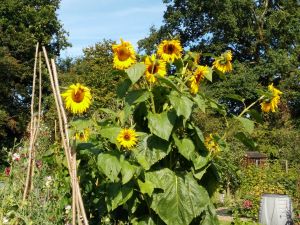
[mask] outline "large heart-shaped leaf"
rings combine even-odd
[[[132,151],[139,164],[146,170],[149,170],[151,166],[166,156],[169,152],[171,148],[170,143],[164,140],[153,135],[152,135],[145,137],[138,147],[133,149]]]
[[[137,82],[143,75],[146,69],[146,67],[144,63],[137,63],[125,70],[129,77],[132,83],[133,84]]]
[[[201,186],[197,182],[192,175],[187,175],[183,177],[177,175],[172,171],[168,169],[164,169],[157,171],[153,172],[149,172],[145,174],[146,179],[154,184],[156,188],[162,189],[164,192],[153,193],[153,199],[151,205],[151,207],[167,225],[185,225],[190,224],[192,220],[196,217],[200,215],[210,202],[210,200],[207,191]]]
[[[181,96],[175,93],[177,92],[172,92],[169,96],[170,102],[176,111],[177,115],[180,116],[182,115],[185,119],[188,119],[190,117],[192,110],[193,105],[193,101],[188,98],[188,97],[181,95]]]
[[[157,113],[153,113],[149,112],[147,117],[149,122],[148,125],[149,128],[152,133],[163,139],[168,141],[170,136],[177,117],[176,118],[176,114],[174,111],[171,111],[167,112],[163,112],[159,114]]]
[[[106,127],[108,128],[104,128],[99,131],[100,135],[105,138],[109,139],[110,142],[116,144],[117,144],[117,137],[121,130],[121,128],[119,127]]]
[[[137,104],[138,103],[143,102],[150,98],[151,94],[151,92],[148,92],[150,91],[143,89],[139,89],[141,90],[134,90],[129,92],[125,98],[125,100],[129,105],[133,104]]]
[[[108,152],[106,153],[102,153],[98,155],[97,165],[100,171],[105,175],[112,181],[117,181],[119,180],[118,175],[121,170],[121,166],[118,155],[112,152]]]

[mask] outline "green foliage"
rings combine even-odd
[[[251,166],[243,169],[243,174],[241,178],[241,185],[238,193],[239,197],[237,208],[238,208],[240,215],[249,217],[257,219],[260,205],[261,196],[266,193],[271,194],[285,194],[291,196],[293,200],[293,207],[297,210],[299,207],[299,194],[297,188],[297,183],[300,177],[299,178],[298,168],[292,167],[287,171],[285,171],[284,166],[279,163],[281,162],[274,162],[262,167]]]
[[[60,148],[58,143],[44,143],[49,140],[49,135],[45,133],[49,130],[44,126],[42,130],[42,135],[47,135],[48,139],[39,139],[39,146],[35,161],[35,167],[33,181],[33,188],[27,200],[23,202],[23,193],[25,184],[28,161],[27,151],[28,147],[27,143],[23,141],[10,150],[7,168],[10,168],[10,174],[8,175],[1,172],[0,178],[0,220],[2,225],[4,220],[8,220],[8,224],[50,224],[48,225],[71,223],[71,210],[66,206],[70,205],[70,182],[62,149]],[[20,155],[20,160],[14,160],[12,156],[16,153]],[[1,167],[1,171],[5,169]]]
[[[0,77],[1,81],[0,88],[0,110],[6,114],[6,118],[1,116],[0,120],[1,125],[0,138],[1,145],[12,146],[14,138],[20,139],[25,133],[29,115],[30,98],[32,86],[32,77],[34,60],[35,48],[37,42],[46,47],[48,52],[53,56],[58,55],[60,51],[69,45],[66,39],[66,33],[57,17],[56,11],[59,7],[60,0],[48,1],[35,0],[31,1],[23,0],[7,0],[1,1],[0,12]],[[44,94],[48,92],[48,82],[44,82],[43,89]]]

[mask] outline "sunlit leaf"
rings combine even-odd
[[[253,121],[246,118],[240,117],[233,117],[240,122],[245,130],[250,134],[253,132],[254,128],[254,123]]]
[[[176,118],[176,114],[174,111],[171,111],[167,112],[163,112],[159,114],[157,113],[151,113],[150,111],[147,117],[149,122],[148,125],[149,128],[152,133],[165,140],[169,140],[169,138],[172,132],[173,127],[175,123],[177,116]]]
[[[201,214],[205,209],[210,202],[210,200],[207,191],[201,186],[197,182],[192,175],[181,176],[177,176],[174,172],[168,169],[164,169],[157,171],[153,172],[149,172],[145,174],[145,179],[151,182],[155,185],[155,188],[162,189],[164,192],[153,193],[153,200],[151,204],[151,207],[167,225],[177,225],[190,224],[193,219]]]
[[[122,168],[119,160],[119,156],[117,154],[110,152],[106,152],[108,153],[102,153],[98,155],[97,165],[100,171],[105,175],[112,181],[117,181],[119,180],[118,175],[120,173],[121,169]]]
[[[193,105],[193,101],[191,100],[187,97],[182,95],[180,96],[175,93],[176,92],[171,92],[171,94],[169,96],[170,101],[172,105],[176,111],[177,115],[180,116],[182,115],[185,119],[188,119],[190,117],[192,110]]]
[[[133,85],[135,83],[143,76],[146,69],[146,67],[144,63],[137,63],[125,70],[129,77]]]

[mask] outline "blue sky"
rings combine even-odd
[[[149,28],[154,24],[157,28],[162,24],[165,7],[161,0],[79,0],[61,0],[61,4],[58,13],[59,18],[63,24],[65,30],[69,32],[69,42],[71,42],[73,46],[62,52],[62,57],[70,56],[71,57],[76,57],[82,55],[82,48],[90,46],[105,39],[111,39],[119,42],[120,37],[131,42],[136,47],[137,41],[145,37],[149,34]]]

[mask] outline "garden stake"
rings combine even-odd
[[[57,97],[61,113],[64,125],[64,132],[66,136],[65,141],[66,142],[67,142],[68,151],[70,160],[71,167],[72,169],[72,160],[74,161],[75,167],[74,166],[75,174],[76,176],[73,176],[72,170],[68,171],[70,172],[71,179],[74,179],[74,187],[73,187],[75,191],[75,200],[78,199],[80,208],[77,210],[80,210],[84,221],[84,224],[88,224],[88,222],[85,211],[79,185],[77,178],[76,168],[76,154],[74,159],[72,158],[71,153],[72,151],[70,145],[70,141],[68,133],[68,124],[66,114],[63,105],[60,92],[59,89],[58,77],[55,63],[53,59],[51,59],[52,69],[53,69],[53,73],[52,73],[54,81],[54,85],[56,92],[56,97]]]
[[[32,172],[34,164],[33,165],[33,161],[34,153],[33,155],[34,150],[34,146],[36,130],[37,130],[35,121],[34,116],[34,103],[35,91],[36,75],[37,59],[38,55],[39,43],[36,44],[36,49],[34,65],[34,69],[32,86],[31,111],[31,115],[30,132],[30,136],[29,153],[29,158],[28,163],[26,180],[25,187],[23,194],[23,201],[25,201],[28,195],[29,191],[32,187],[32,178],[33,174]]]
[[[73,176],[72,169],[72,161],[70,147],[69,137],[67,131],[68,133],[68,126],[65,112],[63,106],[60,94],[58,87],[58,83],[56,67],[53,58],[51,61],[53,69],[53,71],[51,68],[45,47],[43,47],[44,56],[45,58],[48,70],[52,88],[54,95],[59,121],[59,126],[62,142],[67,160],[69,173],[71,178],[71,180],[75,179],[75,183],[74,185],[72,181],[72,185],[74,189],[77,196],[77,201],[79,206],[78,209],[78,214],[81,210],[80,214],[82,215],[83,219],[85,225],[88,225],[88,221],[86,216],[82,198],[80,191],[79,184],[77,178]]]

